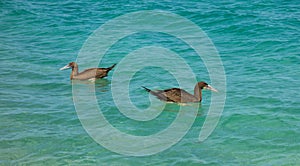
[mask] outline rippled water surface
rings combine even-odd
[[[300,97],[299,93],[300,81],[300,6],[298,1],[277,2],[275,3],[258,1],[251,2],[237,1],[200,2],[192,1],[73,1],[59,1],[55,3],[50,1],[1,1],[0,25],[0,109],[0,165],[22,164],[35,165],[83,165],[237,165],[300,165]],[[202,28],[217,48],[223,63],[226,75],[226,102],[224,110],[216,129],[204,142],[198,142],[198,136],[210,105],[211,93],[205,90],[203,101],[193,125],[183,139],[169,149],[153,155],[141,157],[131,157],[112,152],[99,145],[87,134],[78,117],[73,103],[72,84],[69,79],[70,71],[58,71],[59,68],[76,59],[83,44],[94,31],[109,20],[127,13],[142,10],[160,10],[175,13],[188,19]],[[157,117],[149,121],[137,121],[124,116],[115,105],[111,94],[112,76],[115,69],[104,79],[96,81],[95,85],[89,82],[80,82],[81,86],[91,86],[87,93],[96,94],[97,102],[103,114],[114,127],[123,132],[139,136],[145,136],[157,133],[168,127],[175,120],[180,106],[169,103]],[[121,39],[106,52],[99,66],[106,67],[119,62],[131,52],[142,47],[153,45],[168,48],[181,56],[190,67],[198,80],[204,80],[210,83],[209,73],[201,59],[189,45],[178,38],[163,33],[141,32]],[[138,71],[131,79],[128,92],[132,103],[142,110],[148,108],[150,101],[148,95],[140,86],[161,89],[179,86],[174,75],[163,68],[148,66]],[[186,80],[188,87],[187,91],[192,92],[194,83],[190,76],[182,74],[180,78]],[[177,62],[171,59],[162,59],[162,63],[181,69]],[[128,73],[124,69],[123,78],[129,77]],[[172,20],[165,20],[173,27]],[[79,70],[85,69],[83,65]],[[126,108],[125,103],[121,108]]]

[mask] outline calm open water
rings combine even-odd
[[[76,1],[58,1],[54,3],[50,1],[1,1],[0,25],[0,72],[0,110],[0,165],[67,165],[176,165],[300,165],[300,6],[298,1],[285,1],[270,2],[256,1],[252,2],[236,1],[203,2],[183,1]],[[86,133],[77,116],[72,97],[72,84],[69,80],[70,71],[58,71],[59,68],[75,60],[84,42],[95,30],[106,22],[121,15],[142,10],[163,10],[183,16],[202,28],[218,49],[225,69],[227,82],[226,103],[222,116],[214,132],[204,142],[198,143],[198,136],[210,103],[210,92],[204,92],[204,99],[198,115],[192,127],[182,140],[167,150],[150,156],[138,157],[125,156],[110,151],[99,145]],[[105,67],[118,62],[130,52],[140,47],[154,44],[170,48],[182,56],[191,67],[199,80],[210,82],[207,70],[200,59],[191,48],[180,40],[164,34],[145,32],[122,39],[107,52],[100,66]],[[120,113],[113,103],[110,91],[113,70],[107,78],[96,82],[95,90],[98,101],[105,115],[115,127],[124,132],[136,135],[149,135],[155,133],[168,126],[176,116],[177,105],[171,105],[159,116],[160,120],[147,122],[130,120]],[[139,86],[162,89],[179,86],[174,77],[162,68],[149,67],[141,70],[135,74],[130,83],[130,96],[133,103],[140,108],[147,108],[149,104],[148,94]]]

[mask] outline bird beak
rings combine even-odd
[[[218,92],[218,90],[209,85],[208,84],[205,88],[205,89],[210,90],[214,92]]]
[[[60,70],[70,69],[69,68],[71,67],[68,65],[65,66],[59,69]]]

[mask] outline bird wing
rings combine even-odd
[[[172,102],[176,102],[172,100],[166,96],[163,90],[152,91],[151,89],[150,93],[155,96],[159,99],[163,101]]]
[[[95,78],[96,72],[97,72],[97,68],[89,68],[91,69],[87,69],[81,72],[74,76],[75,79],[86,80],[86,79]]]
[[[104,68],[89,68],[91,69],[87,69],[81,72],[75,76],[73,76],[77,79],[82,79],[82,80],[86,79],[97,78],[102,78],[106,76],[107,76],[107,70]]]
[[[157,97],[158,99],[169,102],[182,103],[193,102],[197,102],[197,98],[193,95],[182,89],[177,88],[173,88],[164,90],[158,90],[154,91],[149,89],[145,87],[142,87],[145,89],[153,95]]]
[[[110,70],[106,68],[97,68],[97,71],[96,78],[101,78],[106,77],[108,73]]]
[[[96,78],[102,78],[107,76],[109,71],[113,69],[116,65],[117,64],[113,64],[111,67],[105,68],[97,68],[97,73]]]
[[[164,90],[163,94],[171,100],[175,102],[185,103],[188,102],[194,102],[196,100],[195,96],[182,89],[176,88],[172,88],[170,89]]]

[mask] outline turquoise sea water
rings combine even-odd
[[[300,4],[296,1],[285,1],[270,2],[256,1],[252,2],[234,1],[207,2],[201,1],[79,1],[58,1],[54,3],[50,1],[1,1],[0,25],[0,95],[0,135],[0,165],[154,165],[300,165],[300,97],[299,93],[300,81]],[[202,28],[217,48],[223,63],[226,75],[226,104],[218,125],[211,135],[203,142],[198,143],[198,137],[210,104],[210,92],[204,92],[204,99],[198,114],[192,127],[180,141],[169,149],[153,155],[140,157],[127,156],[112,152],[98,144],[89,136],[80,123],[72,100],[72,84],[69,79],[70,71],[58,71],[59,68],[75,60],[83,44],[94,31],[109,20],[127,13],[142,10],[160,10],[175,13],[188,19]],[[168,104],[163,112],[157,118],[150,121],[137,121],[126,117],[115,107],[111,93],[111,82],[114,69],[107,78],[97,81],[93,90],[93,84],[78,83],[83,86],[92,86],[90,92],[95,92],[98,103],[103,113],[113,126],[126,133],[140,136],[151,135],[169,126],[176,117],[179,106],[175,104]],[[204,80],[210,83],[209,74],[203,63],[192,48],[180,40],[166,34],[143,32],[122,39],[107,51],[100,66],[105,67],[118,62],[129,53],[143,46],[157,45],[171,49],[180,55],[193,70],[199,80]],[[146,67],[136,73],[130,82],[129,93],[132,103],[142,109],[147,108],[150,102],[147,94],[140,86],[161,89],[179,86],[174,76],[162,68],[154,67]],[[165,60],[166,65],[170,64],[177,68],[176,61]],[[189,80],[189,76],[182,75],[181,78]],[[192,92],[192,87],[188,91]]]

